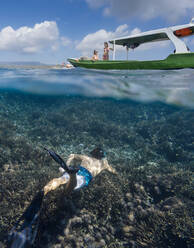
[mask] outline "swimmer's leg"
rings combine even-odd
[[[45,195],[49,192],[56,189],[57,188],[61,185],[65,184],[69,181],[69,177],[67,173],[66,173],[61,177],[52,179],[44,188],[44,195]]]
[[[66,186],[65,189],[65,194],[68,195],[73,191],[77,184],[77,180],[76,173],[70,173],[69,175],[70,177],[69,181],[68,181]]]
[[[49,192],[56,189],[57,188],[61,185],[66,184],[65,189],[65,194],[70,194],[76,186],[77,185],[76,172],[75,174],[74,171],[71,173],[65,173],[62,177],[58,178],[55,178],[48,183],[44,188],[44,195],[45,195]]]

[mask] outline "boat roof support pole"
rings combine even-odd
[[[115,41],[114,39],[113,46],[113,60],[115,60],[115,54],[116,50]]]
[[[171,40],[175,47],[176,51],[176,53],[189,53],[189,52],[185,43],[176,36],[175,36],[173,32],[169,27],[166,31],[166,33],[169,39]]]

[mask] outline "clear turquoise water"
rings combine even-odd
[[[50,95],[75,95],[93,97],[107,97],[121,99],[130,99],[142,102],[149,101],[160,101],[164,103],[175,104],[193,108],[194,106],[194,71],[189,69],[181,70],[157,71],[107,71],[103,71],[80,69],[65,70],[65,69],[58,70],[34,69],[0,69],[0,73],[1,79],[0,84],[0,88],[5,89],[13,89],[28,93]]]
[[[35,247],[92,247],[192,247],[191,242],[192,219],[193,213],[193,198],[192,193],[193,181],[192,176],[194,161],[194,70],[156,71],[100,71],[80,69],[65,70],[33,69],[0,69],[0,223],[0,245],[6,248],[7,234],[29,204],[35,194],[39,190],[51,179],[59,176],[58,168],[45,153],[41,147],[45,146],[56,151],[66,160],[70,153],[87,154],[98,145],[102,146],[107,155],[107,159],[118,172],[118,177],[105,172],[95,179],[89,187],[73,194],[67,200],[63,193],[63,187],[48,196],[45,200]]]

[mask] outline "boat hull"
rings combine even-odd
[[[169,55],[166,59],[162,60],[146,61],[141,61],[131,60],[127,61],[119,60],[114,60],[104,61],[100,60],[96,61],[88,60],[82,60],[68,59],[68,60],[73,66],[77,67],[81,67],[91,69],[113,70],[163,70],[176,69],[193,68],[194,70],[194,53],[186,53],[182,54],[173,54]]]

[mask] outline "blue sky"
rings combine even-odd
[[[157,0],[79,0],[16,0],[1,1],[0,8],[0,61],[39,61],[52,64],[65,62],[68,57],[78,57],[82,55],[92,56],[93,49],[97,49],[101,58],[103,51],[103,41],[116,37],[142,31],[176,25],[187,24],[194,15],[194,0],[165,0],[161,1]],[[173,46],[167,42],[163,44],[143,46],[128,55],[133,59],[148,59],[163,58],[173,51]],[[194,51],[194,35],[187,42],[191,50]],[[125,58],[124,51],[118,51],[117,58]]]

